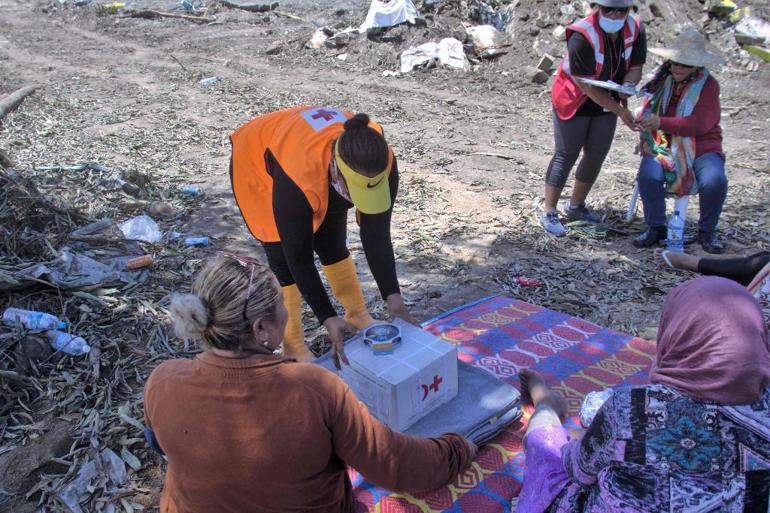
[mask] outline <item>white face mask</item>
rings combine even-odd
[[[621,30],[626,22],[626,19],[614,20],[616,19],[607,18],[600,14],[599,19],[599,23],[601,28],[607,33],[615,33]]]

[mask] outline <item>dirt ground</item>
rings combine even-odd
[[[517,8],[514,51],[495,60],[475,64],[470,72],[437,68],[388,77],[382,72],[398,69],[397,51],[438,32],[456,29],[456,20],[436,14],[426,27],[403,29],[404,43],[369,42],[363,34],[345,48],[308,50],[302,46],[318,26],[342,27],[363,21],[369,1],[282,2],[278,10],[301,18],[228,9],[211,2],[205,15],[216,18],[216,23],[197,24],[177,19],[136,19],[98,12],[94,5],[18,0],[0,2],[0,96],[28,84],[43,86],[2,122],[0,144],[21,172],[39,166],[94,161],[142,173],[158,183],[199,185],[206,194],[174,227],[188,234],[211,236],[213,245],[196,250],[183,265],[193,269],[214,252],[226,249],[262,256],[261,250],[246,230],[233,200],[228,177],[229,133],[256,115],[301,104],[333,106],[367,113],[382,124],[399,160],[401,184],[393,220],[393,235],[400,281],[408,305],[418,318],[426,319],[475,299],[500,292],[578,316],[627,333],[654,339],[660,306],[667,291],[691,275],[662,267],[651,251],[633,248],[630,236],[642,230],[641,211],[630,225],[623,220],[639,159],[634,153],[636,135],[619,125],[616,140],[589,201],[603,213],[611,230],[603,239],[575,232],[559,240],[543,234],[533,205],[542,194],[544,175],[552,150],[549,86],[532,83],[523,67],[538,63],[533,26],[520,13],[530,11],[529,20],[549,18],[538,32],[549,33],[558,21],[558,2],[520,1]],[[720,82],[729,191],[719,231],[732,253],[770,247],[768,131],[770,68],[765,62],[752,72],[733,48],[721,48],[730,55],[730,64],[713,71]],[[37,423],[41,436],[12,448],[10,439],[1,438],[0,462],[23,461],[22,453],[38,465],[19,465],[27,477],[0,481],[0,510],[34,512],[42,500],[34,476],[58,472],[56,458],[38,446],[59,447],[68,434],[44,412],[50,403],[33,405],[27,413]],[[123,498],[154,511],[162,480],[160,461],[135,446],[142,463]],[[369,305],[376,317],[386,313],[366,266],[355,226],[351,218],[350,241]],[[670,7],[687,6],[676,20],[654,19],[651,40],[658,40],[676,23],[703,22],[700,3],[690,0],[661,2]],[[316,351],[325,348],[325,338],[307,310],[304,325]],[[133,371],[133,401],[138,404],[142,384],[158,359]],[[128,346],[146,344],[129,329],[116,335]],[[543,280],[544,286],[530,289],[516,283],[519,276]],[[190,285],[188,272],[172,284],[179,291]],[[556,47],[560,55],[559,43],[546,39],[538,48]],[[203,86],[199,79],[218,76],[216,84]],[[697,200],[692,200],[689,217],[697,220]],[[170,4],[143,4],[168,10]]]

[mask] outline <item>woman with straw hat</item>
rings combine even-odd
[[[599,216],[586,207],[585,201],[597,177],[613,140],[618,117],[632,130],[637,130],[633,114],[626,108],[623,95],[583,83],[580,78],[608,81],[634,86],[641,80],[643,66],[646,59],[646,32],[638,17],[632,13],[633,0],[596,0],[590,4],[594,11],[588,16],[566,27],[567,53],[558,70],[551,91],[552,100],[555,150],[546,172],[544,205],[539,219],[542,226],[550,235],[561,236],[567,233],[560,220],[557,205],[571,170],[582,150],[583,155],[577,170],[569,204],[563,213],[569,221],[599,222]]]
[[[646,101],[638,124],[644,131],[641,138],[642,158],[637,179],[644,208],[646,231],[633,240],[635,247],[650,247],[666,239],[665,194],[680,196],[696,193],[700,195],[700,212],[698,241],[707,253],[722,253],[725,247],[715,234],[727,191],[721,129],[719,124],[721,113],[718,82],[708,71],[707,66],[722,63],[722,58],[707,51],[705,37],[693,29],[680,34],[668,48],[653,48],[649,51],[667,59],[644,89],[654,95]]]
[[[303,298],[326,329],[331,340],[335,363],[346,360],[342,347],[346,333],[364,328],[374,322],[366,307],[353,260],[347,248],[347,211],[355,206],[362,245],[372,274],[392,318],[397,317],[414,324],[418,323],[407,309],[399,289],[390,232],[391,216],[399,182],[399,175],[394,154],[385,139],[383,128],[363,113],[355,114],[334,108],[298,107],[269,113],[255,118],[231,134],[232,152],[230,174],[235,198],[249,230],[264,248],[269,265],[283,287],[284,303],[290,315],[284,339],[284,354],[300,361],[311,361],[314,357],[304,343],[301,304]],[[314,261],[314,253],[318,255],[333,294],[345,310],[344,318],[338,315],[325,290]]]

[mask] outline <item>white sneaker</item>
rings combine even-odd
[[[559,220],[559,216],[557,211],[553,211],[549,212],[545,211],[540,214],[539,219],[542,226],[547,232],[555,236],[560,237],[566,235],[566,230]]]

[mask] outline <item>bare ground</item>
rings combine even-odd
[[[176,19],[146,20],[99,14],[91,7],[6,0],[0,2],[0,93],[33,83],[44,86],[4,121],[0,134],[0,149],[6,149],[20,171],[38,166],[92,161],[145,174],[160,184],[198,184],[207,194],[176,227],[187,233],[212,236],[214,245],[196,251],[185,264],[192,269],[211,253],[227,248],[262,255],[246,231],[232,197],[227,172],[230,132],[256,115],[300,104],[329,105],[365,112],[382,123],[400,161],[402,182],[394,217],[393,235],[402,290],[416,317],[424,319],[486,295],[502,292],[636,335],[654,339],[658,312],[666,291],[690,276],[663,268],[650,252],[634,249],[628,236],[643,229],[639,219],[628,225],[623,220],[639,158],[633,152],[636,138],[622,126],[590,201],[605,213],[613,231],[601,239],[575,233],[557,240],[541,233],[532,203],[542,194],[543,175],[553,150],[548,87],[530,83],[521,66],[536,63],[538,56],[524,46],[496,61],[482,63],[471,72],[434,69],[397,77],[383,77],[382,70],[397,69],[396,52],[379,48],[383,43],[359,43],[343,50],[304,50],[300,47],[316,27],[362,19],[368,2],[347,2],[345,14],[335,4],[296,2],[279,7],[305,20],[211,7],[218,24],[198,25]],[[751,74],[737,61],[715,72],[722,86],[723,122],[730,188],[720,228],[732,252],[745,252],[770,245],[767,124],[769,71],[765,63]],[[131,500],[151,510],[156,504],[162,476],[155,458],[138,448],[144,468],[133,475]],[[36,450],[35,441],[0,454],[0,458],[29,453],[29,460],[48,462],[69,436],[42,414],[44,407],[33,407],[30,413],[53,441]],[[366,266],[354,225],[351,221],[351,248],[357,260],[367,300],[376,316],[385,314]],[[7,504],[11,511],[32,511],[40,495],[23,496],[35,482],[15,480]],[[317,352],[326,344],[308,311],[305,326]],[[135,369],[134,403],[141,398],[141,384],[153,366]],[[129,330],[116,334],[122,343],[142,347],[144,342]],[[524,288],[514,281],[519,276],[542,279],[544,287]],[[190,283],[188,273],[180,273],[173,287],[182,289]],[[211,75],[220,78],[214,86],[201,86],[197,80]],[[697,218],[697,201],[691,201],[690,217]],[[265,55],[265,49],[279,47],[277,55]]]

